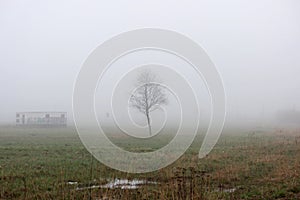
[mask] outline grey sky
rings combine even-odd
[[[3,0],[0,4],[0,82],[1,86],[0,115],[0,123],[14,122],[15,112],[20,111],[47,110],[65,110],[72,113],[72,96],[73,84],[82,64],[92,50],[107,39],[119,33],[138,28],[150,27],[170,29],[187,35],[203,47],[216,65],[223,79],[228,99],[228,120],[240,119],[249,120],[260,120],[263,110],[267,116],[281,109],[299,108],[300,88],[299,74],[300,70],[300,2],[296,0],[242,1],[181,1],[176,3],[172,1],[102,1],[25,1]]]

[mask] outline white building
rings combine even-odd
[[[48,127],[65,127],[67,124],[67,113],[65,112],[17,112],[16,115],[16,125],[19,126],[29,126]]]

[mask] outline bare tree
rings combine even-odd
[[[159,108],[160,105],[164,105],[167,104],[167,98],[163,88],[157,81],[156,75],[152,72],[148,70],[145,70],[140,73],[137,79],[137,88],[131,96],[130,101],[130,105],[146,116],[150,136],[152,135],[151,124],[150,112],[151,112]]]

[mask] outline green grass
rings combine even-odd
[[[170,166],[156,172],[144,174],[129,174],[110,169],[91,157],[80,141],[74,128],[60,129],[25,129],[10,127],[1,127],[0,132],[0,199],[100,199],[105,196],[109,199],[236,199],[300,199],[300,133],[287,131],[281,133],[273,131],[263,132],[252,134],[236,130],[227,131],[223,134],[212,152],[202,160],[198,159],[198,152],[202,141],[200,135],[186,153],[177,161]],[[130,179],[139,178],[156,181],[161,184],[145,186],[135,190],[105,189],[99,189],[76,191],[76,186],[66,184],[71,180],[77,182],[81,185],[98,184],[104,183],[106,178],[126,178]],[[161,137],[153,138],[149,144],[145,141],[131,140],[126,137],[114,137],[114,142],[123,148],[132,151],[152,151],[162,146],[170,140],[169,135]],[[235,187],[235,191],[227,191]],[[148,145],[144,149],[143,145]]]

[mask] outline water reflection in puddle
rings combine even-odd
[[[115,180],[110,180],[105,184],[99,185],[95,185],[80,187],[78,183],[79,182],[71,181],[66,182],[70,185],[78,185],[76,189],[77,190],[95,189],[99,188],[118,189],[136,189],[142,186],[143,185],[156,185],[157,183],[158,182],[144,180],[132,179],[134,180],[122,179],[113,179]]]

